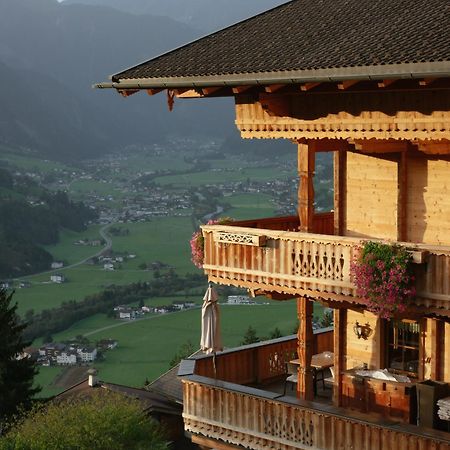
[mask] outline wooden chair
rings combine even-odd
[[[323,383],[324,381],[324,389],[330,385],[331,385],[330,388],[332,388],[334,383],[334,368],[333,366],[329,368],[331,373],[331,377],[324,378]]]
[[[286,362],[286,371],[287,377],[285,381],[283,395],[286,395],[286,389],[287,383],[292,383],[292,390],[294,390],[294,386],[296,386],[298,382],[298,365],[294,364],[290,362]]]

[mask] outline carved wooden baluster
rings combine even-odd
[[[298,338],[298,355],[300,362],[298,375],[297,396],[305,400],[313,400],[314,396],[313,385],[313,370],[311,367],[311,360],[313,352],[313,340],[314,338],[312,326],[313,304],[307,297],[301,297],[297,299],[297,307],[299,323]]]

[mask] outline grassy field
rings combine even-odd
[[[70,188],[70,194],[79,197],[83,198],[86,194],[90,194],[94,193],[101,196],[106,197],[111,196],[115,198],[122,198],[123,194],[117,189],[113,183],[107,183],[94,180],[86,180],[77,180],[71,183]]]
[[[174,267],[177,272],[181,274],[198,271],[190,261],[189,240],[193,231],[190,218],[182,217],[155,218],[150,222],[126,224],[119,227],[127,228],[131,233],[127,236],[113,236],[113,250],[119,252],[126,252],[135,254],[137,258],[125,261],[120,269],[113,271],[106,271],[100,266],[83,265],[58,271],[66,276],[68,282],[61,284],[50,283],[50,273],[26,277],[31,283],[31,287],[24,289],[17,289],[15,299],[19,305],[19,313],[23,313],[29,309],[33,309],[37,312],[43,309],[59,306],[62,302],[70,300],[80,300],[86,296],[103,290],[107,286],[113,284],[121,285],[152,279],[153,272],[139,269],[139,265],[144,262],[150,262],[158,260]],[[58,245],[46,248],[58,259],[66,259],[71,263],[84,258],[97,252],[101,248],[95,247],[74,246],[72,242],[77,239],[98,237],[98,226],[90,228],[89,232],[75,233],[65,232],[64,237]]]
[[[235,195],[225,198],[225,201],[231,204],[232,208],[226,211],[226,215],[236,220],[253,219],[274,216],[274,210],[273,205],[270,200],[271,200],[270,196],[265,194],[241,194],[239,195]]]
[[[1,159],[5,160],[9,162],[13,165],[21,169],[37,170],[44,173],[50,172],[54,170],[60,170],[69,169],[69,166],[63,164],[55,161],[44,160],[38,157],[35,158],[31,156],[27,155],[28,156],[21,155],[12,151],[8,148],[0,145]]]
[[[185,170],[192,166],[185,162],[178,154],[161,156],[156,156],[151,154],[147,155],[140,152],[128,154],[127,158],[121,166],[121,173],[128,172],[134,175],[138,172],[146,171],[167,170],[165,169],[178,170]]]
[[[76,232],[69,230],[63,230],[60,234],[60,239],[58,243],[53,245],[49,245],[44,247],[53,256],[54,260],[64,260],[69,265],[84,259],[98,252],[103,247],[96,247],[77,245],[72,244],[76,241],[82,239],[87,239],[91,240],[100,238],[99,231],[102,225],[90,225],[85,232]]]
[[[196,349],[200,338],[200,308],[166,315],[148,316],[144,320],[121,322],[98,315],[82,321],[64,332],[54,336],[55,341],[66,339],[81,334],[92,333],[97,327],[101,328],[110,325],[115,327],[91,334],[89,338],[94,341],[105,338],[117,339],[119,343],[117,348],[107,353],[104,361],[95,363],[95,367],[99,369],[99,375],[102,380],[134,386],[142,386],[146,378],[151,381],[168,369],[170,360],[184,343],[190,341]],[[285,334],[291,334],[296,326],[296,301],[273,302],[267,305],[247,306],[236,306],[222,305],[221,310],[221,325],[224,345],[229,348],[240,344],[249,325],[254,327],[259,337],[267,336],[276,326]],[[43,370],[37,381],[42,384],[41,377],[52,377]],[[318,305],[315,311],[316,315],[321,314],[321,309]],[[45,396],[47,392],[43,391],[41,395]]]
[[[191,220],[189,217],[169,217],[165,218],[154,218],[150,222],[120,225],[121,228],[129,229],[130,233],[128,236],[113,236],[113,251],[122,252],[126,251],[137,255],[136,259],[130,260],[124,265],[124,268],[131,269],[137,269],[142,262],[148,263],[159,260],[174,267],[178,273],[194,272],[196,270],[190,261],[190,254],[189,241],[193,231]]]
[[[39,386],[42,388],[41,392],[36,397],[49,397],[60,393],[63,389],[60,388],[53,385],[53,383],[56,377],[61,374],[64,368],[60,367],[47,367],[39,366],[39,372],[35,378],[34,383],[35,386]]]
[[[255,181],[264,181],[271,180],[275,178],[286,178],[295,175],[294,169],[292,172],[284,172],[274,171],[273,168],[244,168],[239,170],[231,169],[232,170],[213,171],[209,171],[185,174],[186,175],[174,175],[155,178],[155,182],[159,183],[162,185],[184,186],[184,187],[205,185],[206,184],[215,184],[234,181],[246,181],[247,179]]]

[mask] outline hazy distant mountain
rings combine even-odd
[[[0,143],[12,149],[18,148],[37,153],[49,158],[62,159],[73,159],[89,157],[94,149],[100,153],[108,149],[108,138],[105,134],[106,123],[101,119],[102,114],[95,114],[95,108],[92,104],[83,103],[71,89],[48,76],[24,69],[14,69],[0,63],[0,85],[7,88],[0,90]]]
[[[151,99],[142,93],[125,100],[113,91],[94,91],[91,87],[92,83],[106,80],[108,75],[168,50],[193,39],[197,33],[187,26],[168,18],[128,14],[109,7],[61,4],[54,0],[0,0],[0,64],[0,81],[3,87],[0,96],[2,107],[0,113],[0,140],[7,141],[12,146],[31,146],[47,156],[70,159],[88,155],[95,156],[109,149],[127,144],[155,142],[163,139],[168,132],[214,135],[227,135],[223,122],[233,126],[232,108],[217,107],[214,101],[202,101],[196,104],[190,101],[177,102],[173,113],[168,113],[163,94]]]
[[[209,32],[226,26],[252,16],[266,10],[287,2],[289,0],[63,0],[67,3],[78,3],[96,5],[110,6],[126,12],[137,14],[146,14],[166,16],[178,21],[185,23],[205,32]]]

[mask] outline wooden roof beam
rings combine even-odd
[[[377,83],[379,89],[380,88],[385,88],[389,86],[398,80],[396,79],[386,79]]]
[[[313,151],[317,152],[321,152],[340,151],[340,150],[345,151],[349,149],[349,144],[346,140],[342,139],[331,139],[325,138],[323,139],[316,139],[308,140],[308,145]]]
[[[318,86],[323,83],[317,82],[308,82],[310,83],[305,83],[300,85],[300,90],[305,92],[310,90]]]
[[[431,84],[435,81],[436,81],[436,78],[425,78],[421,80],[419,80],[419,86],[424,87],[425,87]]]
[[[165,89],[147,89],[147,94],[151,96],[155,95],[159,93]]]
[[[140,89],[117,89],[117,92],[123,96],[124,97],[128,97],[140,91],[138,90]]]
[[[391,153],[407,151],[410,146],[410,142],[405,140],[395,140],[393,139],[389,140],[367,139],[360,140],[356,140],[353,142],[355,149],[364,153]]]
[[[245,85],[241,86],[236,86],[232,88],[233,95],[234,94],[240,94],[245,92],[252,88],[253,86],[248,85]]]
[[[274,93],[280,90],[285,87],[285,84],[275,84],[271,85],[265,86],[265,92],[270,93]]]
[[[177,98],[201,98],[205,96],[197,91],[198,90],[192,89],[178,89],[175,94]]]
[[[210,87],[206,88],[202,88],[201,91],[204,96],[207,96],[213,94],[222,89],[222,87]]]
[[[346,80],[339,82],[338,85],[337,84],[339,90],[345,90],[358,83],[360,81],[358,80]]]
[[[424,153],[431,155],[450,155],[450,140],[442,139],[443,140],[431,141],[420,141],[415,142],[419,150]]]

